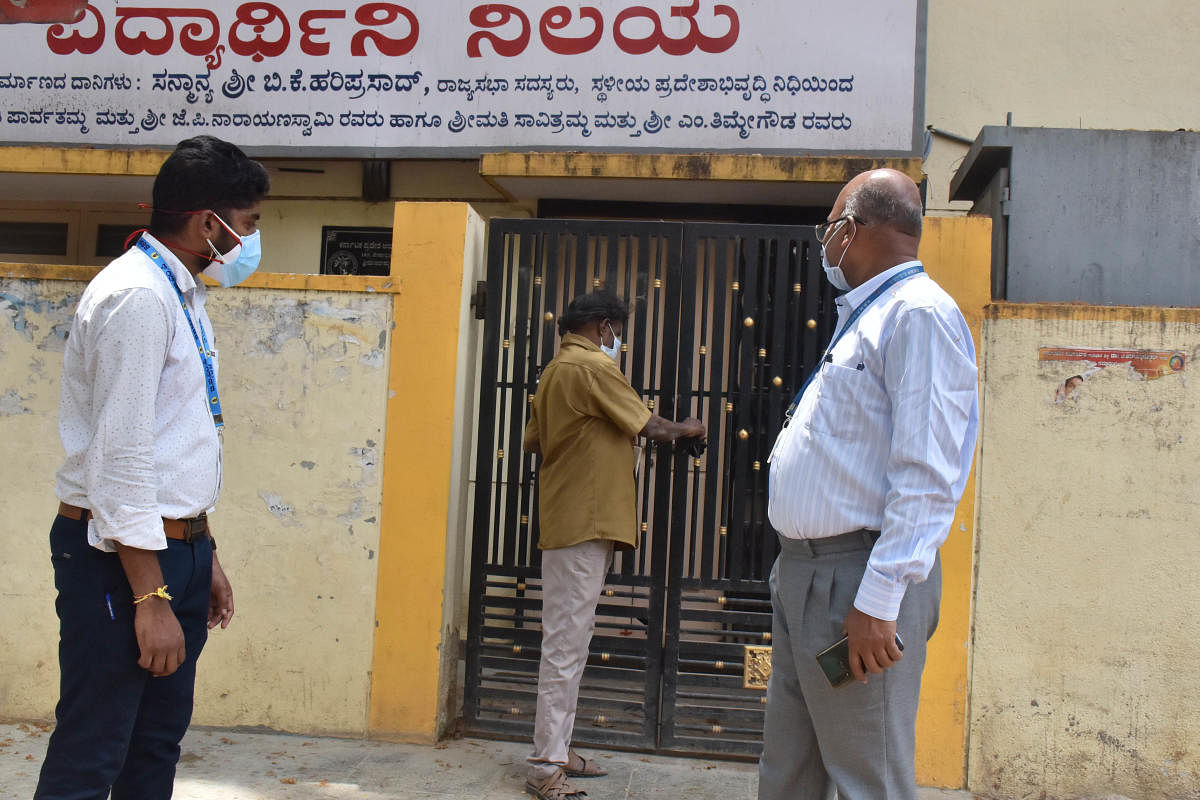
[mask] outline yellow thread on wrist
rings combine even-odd
[[[159,597],[169,601],[174,598],[167,592],[167,585],[158,587],[155,591],[134,598],[133,603],[134,605],[138,605],[152,597]]]

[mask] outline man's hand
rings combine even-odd
[[[180,625],[167,600],[159,597],[150,597],[135,607],[134,626],[140,652],[139,666],[147,670],[155,677],[167,676],[176,671],[186,658],[185,638]]]
[[[652,414],[650,419],[638,434],[652,440],[663,442],[673,442],[682,438],[706,437],[706,431],[702,422],[693,416],[679,422],[673,422],[665,419],[656,414]]]
[[[903,655],[896,643],[897,622],[882,620],[868,615],[852,606],[845,619],[844,625],[849,647],[849,663],[854,679],[863,683],[867,682],[866,672],[878,674],[891,667],[901,659]]]
[[[234,600],[231,586],[219,562],[217,555],[213,552],[212,565],[212,575],[208,621],[208,629],[213,629],[219,624],[222,629],[226,629],[234,614]]]
[[[158,678],[173,673],[186,658],[185,639],[180,625],[168,601],[163,597],[149,597],[135,606],[134,627],[140,653],[138,665]],[[130,547],[117,541],[116,549],[134,597],[139,597],[153,592],[165,583],[156,551]]]

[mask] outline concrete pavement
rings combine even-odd
[[[341,798],[377,800],[529,800],[522,790],[527,744],[473,739],[453,739],[434,746],[212,729],[194,729],[184,738],[174,800],[331,800]],[[702,759],[663,757],[585,749],[610,771],[608,776],[579,782],[593,800],[639,800],[665,797],[692,800],[755,800],[757,778],[754,764]],[[0,800],[27,800],[32,796],[50,728],[47,724],[0,725]],[[923,789],[919,800],[972,800],[970,793]]]

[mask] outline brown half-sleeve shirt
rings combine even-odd
[[[539,476],[540,549],[556,549],[595,539],[612,540],[617,549],[632,549],[638,545],[633,439],[651,419],[651,413],[615,362],[584,336],[565,333],[558,353],[543,371],[533,401],[524,436],[525,450],[540,446],[542,457]]]

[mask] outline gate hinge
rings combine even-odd
[[[471,294],[470,305],[474,312],[474,318],[477,320],[485,320],[487,312],[487,286],[486,281],[477,281],[475,291]]]
[[[1011,216],[1011,203],[1010,188],[1006,186],[1001,189],[1000,198],[1000,207],[1001,215],[1006,217]]]

